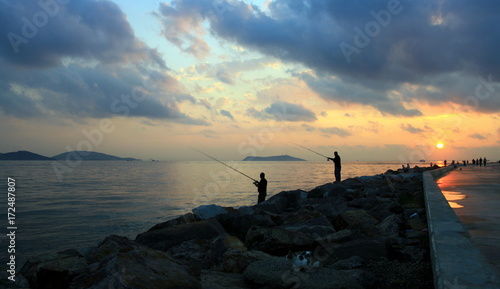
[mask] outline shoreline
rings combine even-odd
[[[45,282],[59,282],[60,288],[87,288],[91,286],[106,288],[110,282],[126,288],[134,288],[128,279],[142,279],[151,274],[163,284],[184,284],[188,288],[282,288],[300,283],[301,288],[323,288],[320,280],[329,280],[328,284],[350,284],[351,288],[390,288],[394,286],[413,288],[428,288],[429,279],[432,287],[432,274],[430,263],[422,181],[422,172],[431,169],[415,167],[408,172],[390,170],[383,174],[351,178],[338,183],[321,185],[309,191],[297,190],[280,192],[261,204],[236,208],[211,205],[194,208],[192,212],[156,225],[132,240],[114,235],[106,237],[98,246],[85,251],[73,249],[29,259],[18,274],[20,278],[20,288]],[[295,261],[302,251],[310,251],[310,262],[320,264],[316,269]],[[165,271],[159,272],[152,263],[165,267]],[[291,252],[298,255],[287,260],[285,256]],[[214,287],[209,284],[228,284],[223,287]],[[141,288],[157,288],[153,283]],[[331,281],[328,276],[340,276]],[[174,276],[166,271],[178,272]]]

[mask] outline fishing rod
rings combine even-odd
[[[326,158],[327,158],[327,162],[330,158],[331,157],[328,157],[322,154],[312,150],[308,148],[298,144],[294,143],[291,142],[291,143],[307,150],[314,153]]]
[[[258,181],[254,179],[242,172],[234,168],[219,160],[199,150],[195,148],[191,147],[191,148],[215,161],[216,161],[229,168],[235,171],[252,180],[255,182],[259,182]]]

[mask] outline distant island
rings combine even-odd
[[[27,151],[18,151],[16,152],[11,152],[3,154],[0,154],[0,160],[25,160],[29,161],[40,160],[55,160],[55,159]]]
[[[242,160],[245,161],[304,161],[306,160],[286,155],[282,155],[278,156],[271,156],[265,157],[249,156]]]
[[[75,155],[82,159],[80,160],[89,161],[141,161],[140,159],[130,158],[131,157],[123,158],[111,155],[101,153],[88,151],[73,151],[67,152],[51,157],[40,155],[32,152],[26,151],[18,151],[16,152],[12,152],[1,154],[0,152],[0,160],[9,160],[28,161],[32,161],[65,160],[68,158],[75,159]]]
[[[123,158],[119,157],[102,153],[85,151],[72,151],[70,152],[66,152],[52,157],[53,159],[60,160],[66,160],[69,154],[69,156],[77,154],[81,157],[82,160],[87,161],[141,161],[140,159],[130,158],[131,157]]]

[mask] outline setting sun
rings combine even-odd
[[[438,143],[436,146],[437,148],[442,149],[444,146],[444,144],[442,143]]]

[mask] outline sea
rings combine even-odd
[[[259,179],[259,173],[264,172],[268,181],[268,198],[282,191],[301,189],[306,191],[333,181],[333,163],[325,161],[269,162],[235,161],[225,163],[238,171],[214,161],[165,162],[161,161],[85,161],[62,167],[51,161],[0,161],[0,187],[4,193],[0,203],[4,234],[0,235],[0,256],[2,263],[8,259],[7,251],[10,242],[9,228],[15,227],[15,251],[18,264],[37,254],[74,248],[81,249],[95,246],[108,235],[114,234],[134,239],[136,235],[147,230],[157,224],[187,213],[197,206],[214,204],[231,207],[256,205],[258,193],[252,179]],[[401,168],[402,164],[394,162],[344,162],[342,168],[342,179],[380,174],[388,170]],[[8,190],[15,190],[15,200],[9,204]],[[423,166],[427,163],[410,164]]]

